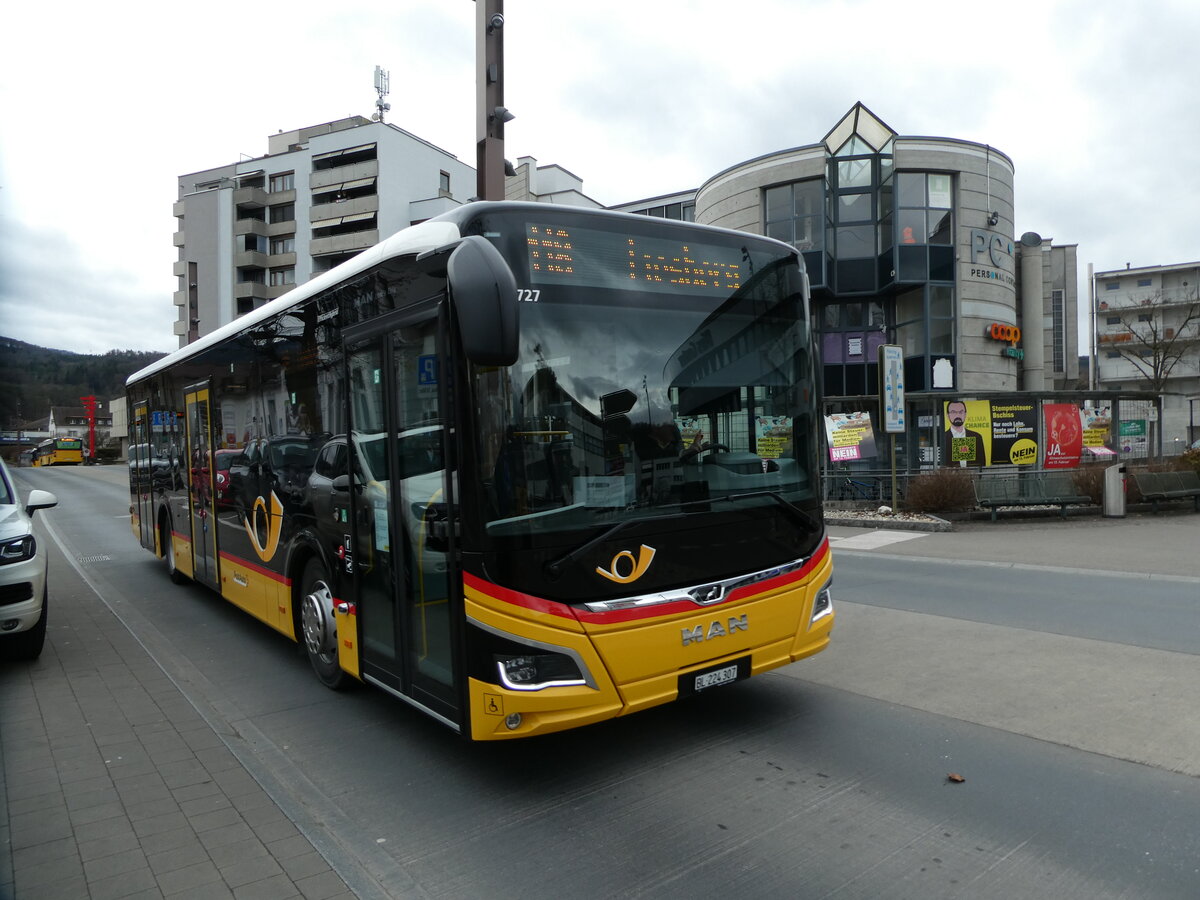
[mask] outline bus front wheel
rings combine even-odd
[[[163,550],[163,555],[171,581],[176,584],[185,584],[190,579],[178,569],[174,546],[171,535],[172,531],[168,517],[164,515],[160,525],[160,540]]]
[[[349,676],[340,666],[338,658],[336,625],[333,606],[334,598],[327,574],[320,560],[313,558],[305,564],[301,585],[301,614],[302,638],[308,658],[317,677],[325,686],[338,691],[348,685]]]

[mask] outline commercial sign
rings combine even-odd
[[[971,266],[968,272],[971,278],[996,281],[1009,285],[1015,285],[1012,241],[999,234],[985,229],[974,228],[969,232]]]

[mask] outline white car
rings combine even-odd
[[[32,515],[36,510],[54,507],[58,501],[54,494],[44,490],[32,489],[25,505],[21,504],[7,468],[0,459],[0,659],[35,659],[40,655],[45,639],[47,616],[47,555],[33,536]]]

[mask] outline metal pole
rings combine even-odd
[[[504,71],[503,48],[503,0],[476,0],[477,17],[477,197],[482,200],[504,200],[504,120],[497,110],[503,109],[503,83]]]

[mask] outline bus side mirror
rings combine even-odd
[[[491,243],[481,236],[472,235],[464,238],[452,252],[447,263],[447,277],[466,356],[474,364],[489,366],[508,366],[516,362],[519,352],[517,287],[513,274],[501,255]]]

